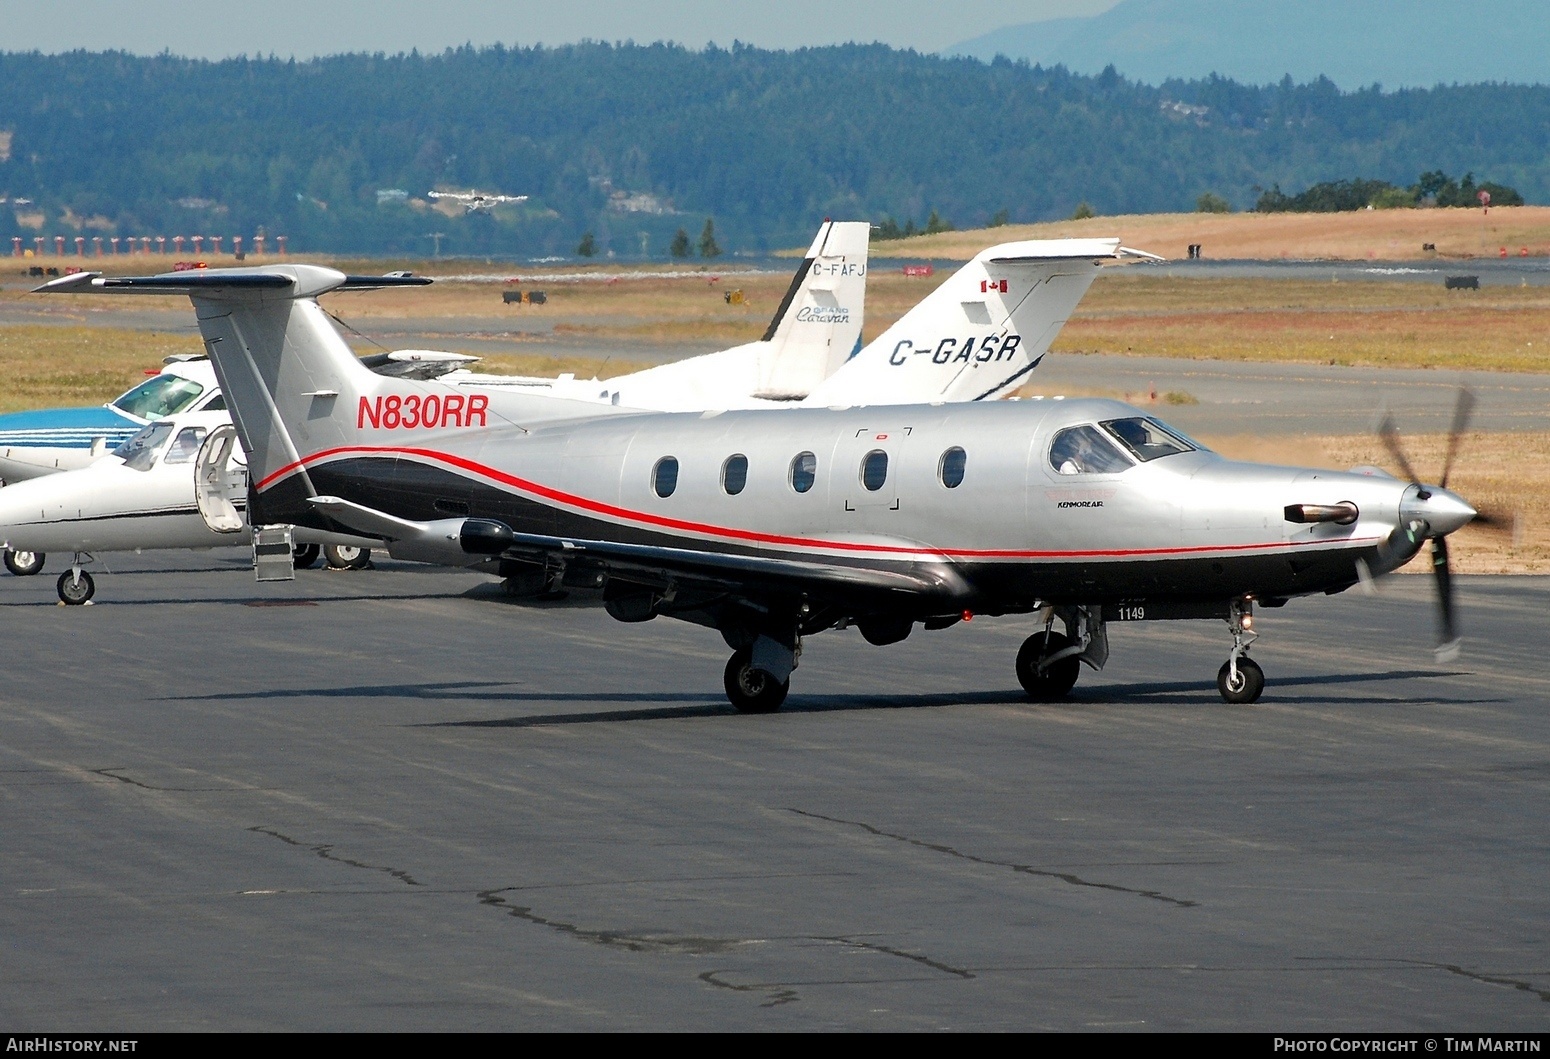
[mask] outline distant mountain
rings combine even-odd
[[[1380,83],[1387,89],[1481,82],[1550,83],[1550,14],[1542,0],[1499,0],[1473,6],[1453,0],[1306,0],[1277,4],[1246,0],[1125,0],[1101,15],[1010,26],[958,44],[944,53],[991,60],[998,54],[1043,65],[1063,64],[1075,72],[1096,74],[1112,63],[1123,76],[1156,86],[1170,79],[1195,80],[1214,74],[1249,84],[1272,84],[1288,74],[1301,83],[1324,75],[1346,90]]]

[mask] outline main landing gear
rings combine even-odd
[[[1236,704],[1250,704],[1256,702],[1263,692],[1265,680],[1263,671],[1246,653],[1258,634],[1253,631],[1252,602],[1234,601],[1230,607],[1228,622],[1235,642],[1227,662],[1220,669],[1217,678],[1218,691],[1226,702]]]
[[[754,666],[751,649],[743,649],[734,653],[727,663],[724,674],[724,686],[729,701],[739,713],[758,714],[775,712],[783,704],[789,691],[789,678],[779,682],[770,672]]]
[[[339,570],[357,570],[366,568],[370,563],[371,551],[366,548],[349,545],[329,545],[322,549],[328,568]]]
[[[1107,632],[1099,607],[1063,606],[1045,609],[1045,629],[1031,636],[1022,644],[1016,659],[1016,672],[1019,682],[1033,701],[1054,701],[1065,697],[1076,683],[1083,661],[1100,670],[1108,658]],[[1058,616],[1065,626],[1065,634],[1053,632],[1053,623]]]
[[[42,570],[46,559],[46,554],[42,552],[16,551],[9,549],[5,549],[3,555],[3,562],[5,566],[14,576],[28,576],[37,574]]]
[[[754,633],[744,627],[722,627],[723,638],[735,649],[724,670],[724,687],[729,702],[739,713],[760,714],[775,712],[783,704],[789,691],[790,679],[801,652],[800,633],[793,629],[790,634],[778,632],[772,635],[767,632]]]

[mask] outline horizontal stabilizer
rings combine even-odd
[[[286,290],[297,297],[313,297],[334,290],[369,290],[391,287],[425,286],[433,282],[430,278],[401,274],[381,276],[352,276],[307,265],[304,272],[292,266],[279,265],[248,269],[195,269],[149,276],[107,276],[99,272],[80,272],[56,278],[34,289],[32,293],[94,293],[197,294],[209,297],[225,292],[236,293]],[[295,290],[303,282],[308,289]]]

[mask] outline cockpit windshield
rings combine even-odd
[[[1184,452],[1193,451],[1194,447],[1178,435],[1166,429],[1157,421],[1148,417],[1134,417],[1101,422],[1101,426],[1139,460],[1143,462]]]
[[[133,416],[153,421],[188,410],[205,390],[201,384],[174,374],[158,374],[114,400],[113,406]]]
[[[1063,429],[1056,434],[1051,444],[1049,459],[1051,466],[1061,475],[1120,473],[1134,465],[1094,426],[1084,425]]]
[[[153,466],[158,453],[173,432],[173,424],[163,422],[150,424],[125,441],[113,450],[113,455],[118,456],[125,461],[125,466],[138,471],[147,471]]]

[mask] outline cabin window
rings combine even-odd
[[[653,489],[659,497],[666,498],[672,495],[676,488],[678,478],[679,464],[675,457],[667,456],[657,461],[653,469]]]
[[[881,450],[872,450],[865,455],[862,460],[860,474],[861,482],[866,490],[874,492],[881,490],[886,482],[888,466],[888,456],[886,452]]]
[[[793,490],[799,493],[805,493],[813,487],[816,479],[817,460],[815,455],[811,452],[803,452],[792,459],[790,467],[790,483]]]
[[[1063,475],[1120,473],[1133,465],[1096,426],[1085,425],[1063,429],[1056,434],[1051,445],[1049,457],[1050,466]]]
[[[748,458],[742,454],[734,454],[724,462],[721,475],[722,486],[727,495],[736,495],[743,491],[746,485],[748,469]]]
[[[163,460],[163,464],[180,464],[192,462],[197,455],[206,435],[206,429],[202,427],[187,427],[179,432],[169,448]]]
[[[954,446],[945,450],[940,459],[938,473],[939,479],[944,486],[950,489],[958,487],[963,482],[966,466],[966,453],[963,448]]]
[[[1101,422],[1101,426],[1139,460],[1145,462],[1161,457],[1191,451],[1193,446],[1149,417],[1134,417]]]

